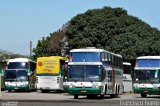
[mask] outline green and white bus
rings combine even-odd
[[[13,58],[15,59],[11,59],[7,62],[7,66],[5,72],[5,89],[9,91],[10,93],[13,90],[27,90],[25,91],[35,90],[36,88],[36,63],[33,61],[27,58]]]
[[[148,95],[146,94],[153,95],[159,95],[160,93],[160,56],[140,56],[142,57],[137,57],[136,62],[135,68],[134,71],[134,87],[133,89],[135,93],[140,94],[141,94],[141,97],[145,97]]]
[[[108,51],[102,49],[90,48],[85,48],[83,49],[74,49],[70,51],[70,58],[68,64],[68,71],[67,80],[68,81],[64,82],[64,86],[69,94],[74,95],[74,98],[77,99],[79,95],[85,95],[88,97],[90,97],[94,95],[98,95],[102,98],[106,95],[111,95],[111,97],[116,97],[123,92],[123,68],[122,63],[123,63],[121,55],[115,54]]]

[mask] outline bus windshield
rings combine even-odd
[[[100,53],[96,52],[73,52],[71,53],[72,61],[75,62],[99,62],[100,60]]]
[[[5,70],[5,80],[8,81],[16,81],[16,70]]]
[[[135,82],[142,83],[159,83],[160,81],[160,70],[135,70]]]
[[[26,63],[28,62],[10,62],[8,65],[8,69],[27,69],[28,64]]]
[[[132,69],[131,65],[125,65],[123,64],[124,73],[122,74],[127,74],[131,75]]]
[[[27,72],[27,70],[17,70],[17,81],[27,81],[28,77]]]
[[[5,70],[5,80],[8,81],[27,81],[28,79],[27,70]]]
[[[87,81],[85,82],[89,81],[94,82],[92,81],[96,82],[100,81],[100,67],[98,66],[92,65],[89,65],[85,66],[71,66],[69,69],[69,73],[68,73],[69,75],[68,80],[71,81]]]

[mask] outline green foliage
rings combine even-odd
[[[77,48],[81,48],[89,46],[93,46],[98,48],[102,48],[112,52],[117,53],[122,55],[125,61],[133,62],[137,56],[148,55],[159,55],[160,53],[160,44],[159,46],[160,38],[160,31],[159,31],[155,28],[150,27],[148,24],[135,17],[128,15],[126,10],[125,10],[121,8],[115,8],[105,7],[101,9],[97,9],[89,10],[83,14],[79,14],[73,18],[70,22],[69,26],[67,28],[66,35],[68,38],[68,43],[69,49]]]
[[[144,55],[160,55],[160,44],[159,46],[160,38],[160,32],[157,28],[153,28],[149,25],[136,17],[128,15],[126,10],[125,10],[121,8],[115,8],[105,7],[101,9],[97,9],[89,10],[83,14],[79,14],[73,18],[58,31],[51,33],[50,36],[49,36],[38,41],[37,47],[33,49],[35,54],[32,58],[36,59],[36,58],[41,56],[60,55],[64,54],[64,52],[68,51],[75,48],[93,47],[102,48],[112,52],[117,53],[122,55],[125,61],[131,62],[133,64],[136,58],[136,57]]]
[[[6,59],[18,58],[22,57],[26,58],[28,57],[20,54],[17,54],[10,52],[2,50],[0,50],[0,62],[6,62],[8,60]]]
[[[47,38],[43,37],[42,40],[38,40],[37,47],[33,49],[33,52],[36,54],[34,55],[30,58],[34,58],[34,60],[38,57],[45,56],[49,56],[51,54],[48,49],[48,45],[49,43],[48,42],[50,41],[50,37],[45,37]]]
[[[59,30],[57,31],[49,34],[51,35],[45,38],[44,36],[42,39],[43,40],[38,40],[38,42],[37,47],[33,49],[33,51],[35,55],[34,55],[30,58],[36,60],[36,58],[40,57],[49,56],[60,56],[65,53],[63,53],[63,52],[65,45],[66,47],[65,43],[66,41],[65,34],[64,30]]]

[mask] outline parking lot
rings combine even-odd
[[[62,106],[66,105],[67,106],[75,106],[73,105],[79,106],[83,105],[84,106],[105,106],[135,106],[136,103],[136,106],[159,106],[160,104],[160,96],[158,95],[150,96],[150,95],[145,98],[141,98],[140,95],[131,93],[124,93],[117,98],[110,98],[110,96],[105,96],[104,100],[97,97],[88,99],[86,96],[79,96],[79,99],[73,99],[75,98],[71,95],[66,94],[68,93],[57,93],[53,92],[47,93],[41,93],[40,91],[34,92],[12,92],[2,91],[0,98],[0,102],[1,101],[0,105],[6,106],[8,106],[3,104],[6,103],[14,103],[14,106],[26,106],[30,105],[35,106],[48,106],[53,105]]]
[[[62,100],[74,100],[74,97],[73,96],[66,93],[58,93],[54,92],[46,93],[41,93],[40,91],[32,92],[25,92],[21,91],[17,92],[13,91],[14,92],[2,91],[0,98],[0,100],[27,100],[31,101],[34,100],[32,101],[36,100],[45,101],[45,100],[47,101]],[[121,96],[120,94],[118,98],[110,98],[110,96],[108,95],[105,96],[104,100],[124,100],[133,99],[137,100],[142,99],[151,99],[149,100],[153,99],[160,100],[160,95],[148,95],[147,98],[140,98],[142,97],[138,94],[128,93],[123,93]],[[79,96],[79,99],[78,100],[84,99],[86,100],[89,99],[85,97],[87,96]],[[92,98],[95,99],[101,99],[97,97],[98,98]]]

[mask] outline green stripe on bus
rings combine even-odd
[[[101,94],[102,88],[68,88],[67,90],[69,94],[73,95],[76,94],[81,95],[94,94],[98,94],[96,95]]]
[[[156,88],[147,88],[149,89],[143,88],[135,88],[133,89],[134,93],[141,94],[151,94],[155,95],[160,94],[160,89]]]
[[[5,86],[5,89],[8,90],[26,90],[30,87],[27,85],[23,86]]]

